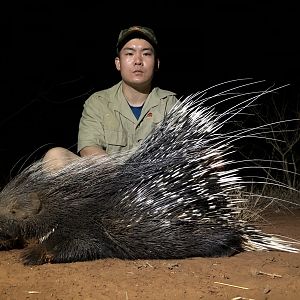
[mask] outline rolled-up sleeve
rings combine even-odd
[[[105,109],[101,102],[101,97],[97,96],[97,94],[93,94],[85,101],[81,118],[79,123],[77,152],[87,146],[93,146],[98,145],[104,148],[106,144],[103,125],[103,117],[105,113]]]

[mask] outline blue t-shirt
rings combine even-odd
[[[144,105],[136,107],[134,106],[129,105],[131,109],[137,120],[139,119],[143,106]]]

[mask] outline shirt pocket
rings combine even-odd
[[[125,132],[116,130],[112,130],[107,128],[104,128],[106,144],[107,144],[106,151],[108,153],[119,152],[123,150],[127,149],[127,136]]]

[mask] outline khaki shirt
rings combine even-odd
[[[78,153],[83,147],[90,146],[99,145],[108,153],[118,152],[130,149],[142,142],[150,133],[155,126],[162,121],[173,105],[178,101],[174,93],[155,87],[148,96],[145,102],[138,120],[137,120],[123,95],[121,81],[119,83],[108,89],[96,92],[89,97],[84,104],[83,112],[79,123],[78,144]]]

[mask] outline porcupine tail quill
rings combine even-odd
[[[274,250],[293,253],[300,253],[300,249],[296,247],[297,244],[299,248],[300,243],[299,241],[286,237],[278,236],[280,235],[262,233],[262,231],[252,228],[247,228],[244,235],[242,236],[244,240],[243,247],[245,251],[267,251]]]

